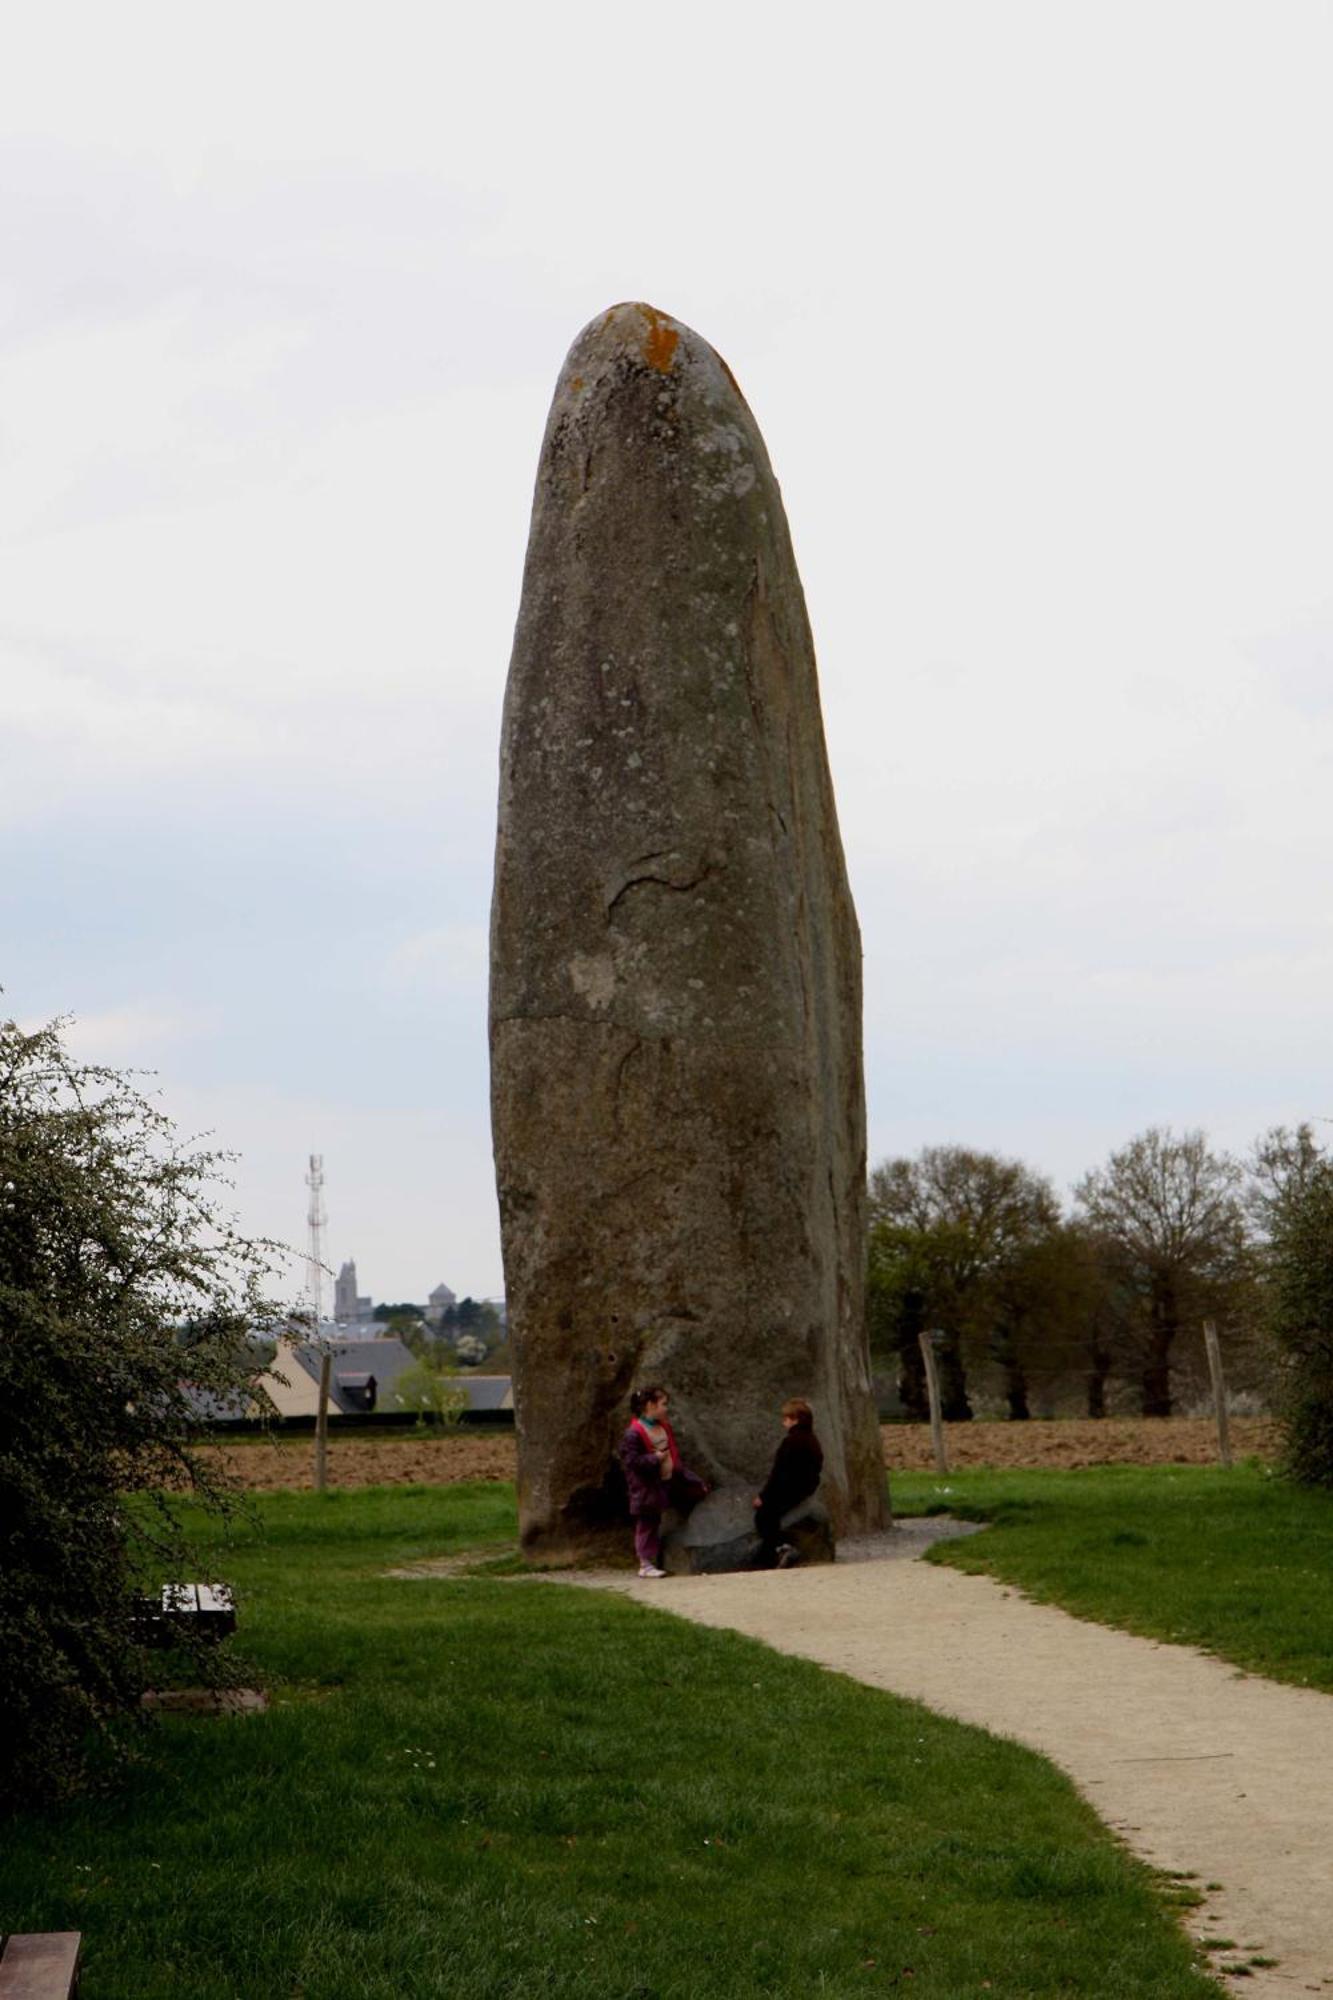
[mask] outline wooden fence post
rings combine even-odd
[[[320,1377],[315,1439],[315,1486],[317,1491],[325,1491],[327,1482],[327,1449],[328,1415],[331,1375],[331,1350],[326,1344],[321,1355]]]
[[[937,1332],[922,1330],[918,1336],[926,1374],[933,1448],[937,1471],[942,1475],[948,1475],[949,1468],[941,1410],[939,1385],[935,1350],[936,1344],[943,1336]]]
[[[1231,1468],[1232,1462],[1226,1388],[1218,1335],[1214,1321],[1207,1320],[1202,1324],[1211,1379],[1217,1431],[1219,1461],[1224,1468]]]

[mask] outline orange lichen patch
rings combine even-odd
[[[584,385],[584,380],[582,376],[576,376],[572,378],[570,385],[571,390],[576,393],[581,391]]]
[[[679,338],[678,331],[674,327],[658,324],[651,328],[644,347],[645,357],[654,368],[664,373],[670,370],[674,354]]]
[[[641,304],[638,309],[648,322],[649,328],[643,347],[644,357],[653,368],[663,373],[669,372],[673,364],[673,357],[679,341],[679,329],[653,308]]]

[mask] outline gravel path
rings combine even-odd
[[[641,1582],[629,1573],[586,1573],[571,1581],[611,1589],[675,1615],[737,1631],[1030,1746],[1064,1768],[1105,1821],[1152,1864],[1219,1884],[1189,1921],[1195,1935],[1230,1937],[1241,1950],[1217,1956],[1219,1964],[1271,1956],[1277,1967],[1255,1969],[1238,1990],[1256,1996],[1333,1992],[1333,1698],[1250,1676],[1190,1648],[1157,1643],[1084,1622],[992,1581],[909,1560],[931,1540],[966,1527],[937,1521],[912,1521],[888,1535],[844,1547],[834,1567]]]

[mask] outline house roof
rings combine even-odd
[[[475,1411],[513,1410],[512,1382],[509,1376],[482,1376],[462,1373],[456,1378],[457,1384],[467,1392],[469,1409]]]
[[[247,1391],[238,1390],[225,1395],[194,1383],[182,1382],[180,1386],[192,1416],[197,1422],[208,1423],[234,1421],[248,1417],[253,1406],[253,1396]]]
[[[375,1377],[378,1401],[383,1402],[400,1375],[415,1363],[410,1350],[396,1337],[365,1340],[337,1338],[322,1342],[302,1342],[286,1350],[284,1359],[297,1364],[317,1384],[320,1376],[322,1356],[326,1348],[332,1355],[330,1400],[345,1414],[364,1414],[363,1405],[350,1399],[347,1392],[363,1389],[370,1375]]]

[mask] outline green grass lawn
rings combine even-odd
[[[984,1572],[1085,1618],[1206,1649],[1244,1668],[1298,1684],[1333,1691],[1333,1494],[1296,1487],[1255,1462],[1224,1471],[1220,1468],[1113,1466],[1066,1471],[1048,1470],[894,1474],[894,1508],[901,1514],[947,1511],[994,1524],[986,1534],[937,1548],[931,1558],[969,1572]]]
[[[530,1581],[393,1582],[388,1565],[513,1538],[512,1494],[494,1485],[270,1496],[214,1567],[241,1586],[241,1642],[276,1701],[265,1716],[164,1721],[145,1765],[114,1795],[6,1825],[0,1862],[0,1928],[78,1928],[86,1937],[83,2000],[398,2000],[428,1995],[470,2000],[786,2000],[908,1992],[930,2000],[1070,1995],[1175,2000],[1217,1994],[1167,1910],[1164,1890],[1116,1844],[1061,1776],[1034,1755],[733,1635],[694,1627],[618,1597]]]

